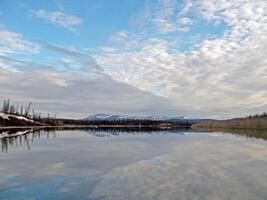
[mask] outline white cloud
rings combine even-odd
[[[16,68],[14,64],[9,64],[14,61],[18,67],[21,64],[10,58],[5,57],[14,54],[19,54],[26,55],[35,54],[40,52],[40,46],[37,44],[29,41],[24,38],[22,34],[4,29],[0,29],[0,39],[1,37],[0,44],[0,67],[7,70],[18,71],[17,67]]]
[[[43,48],[52,51],[62,54],[64,56],[68,56],[68,58],[65,57],[61,59],[59,59],[59,63],[65,67],[65,69],[75,72],[82,73],[91,74],[92,76],[96,76],[99,74],[103,74],[103,70],[97,63],[94,58],[89,55],[82,52],[78,52],[75,50],[64,47],[61,47],[53,44],[42,42],[40,42]]]
[[[158,6],[153,13],[154,13],[154,16],[152,20],[155,25],[159,31],[160,31],[163,33],[167,33],[175,31],[175,25],[173,21],[173,18],[175,11],[176,4],[175,1],[171,0],[161,0]]]
[[[80,17],[65,13],[66,12],[56,11],[47,11],[40,9],[39,10],[34,12],[37,17],[49,22],[58,26],[61,27],[65,28],[71,31],[75,31],[75,28],[81,24],[83,20]]]
[[[128,35],[127,31],[123,30],[115,34],[112,38],[113,41],[120,41],[125,40],[128,36]]]
[[[181,11],[178,11],[177,1],[173,0],[158,0],[157,3],[153,5],[149,16],[147,20],[151,22],[147,23],[153,26],[154,26],[155,31],[157,31],[163,34],[167,34],[172,33],[183,31],[187,31],[190,29],[187,27],[193,24],[193,22],[190,18],[186,16],[193,5],[194,4],[190,1],[186,2],[186,3]]]
[[[116,49],[108,46],[102,46],[97,48],[101,51],[108,52],[112,52],[116,51]]]
[[[180,18],[178,21],[179,24],[182,25],[192,25],[192,23],[193,23],[191,19],[187,17],[182,17],[184,18]]]
[[[62,117],[84,117],[90,114],[99,113],[112,113],[138,115],[161,115],[180,113],[179,107],[178,109],[169,101],[161,97],[156,96],[150,93],[139,90],[129,85],[115,81],[106,76],[92,77],[85,74],[79,74],[67,71],[61,72],[55,70],[51,68],[47,68],[35,67],[34,69],[24,66],[24,70],[17,72],[13,72],[5,70],[0,67],[0,89],[1,93],[0,102],[5,98],[9,98],[17,103],[22,104],[30,101],[34,103],[35,109],[43,113],[47,113],[56,114]]]
[[[193,0],[186,0],[184,5],[182,9],[179,14],[181,16],[188,14],[192,9],[194,7],[194,3]]]
[[[20,33],[9,31],[4,29],[0,29],[0,55],[4,55],[12,53],[35,53],[39,52],[39,47],[38,45],[24,39],[22,35]]]
[[[176,3],[178,3],[174,0],[158,0],[156,1],[145,1],[144,9],[139,11],[139,12],[130,19],[130,23],[138,28],[146,29],[150,29],[149,31],[161,33],[162,34],[166,34],[176,32],[177,20],[178,17],[176,11],[177,11],[177,7]],[[143,30],[146,31],[148,30]]]

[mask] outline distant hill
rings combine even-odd
[[[136,116],[124,115],[110,114],[100,113],[102,114],[97,114],[91,115],[85,118],[84,119],[84,120],[91,121],[112,121],[131,120],[143,120],[160,121],[179,122],[185,122],[196,123],[200,121],[201,121],[201,119],[193,118],[188,118],[183,116],[175,117],[157,116]]]
[[[212,120],[202,121],[198,123],[193,125],[193,129],[194,128],[198,129],[203,128],[201,129],[206,128],[212,129],[219,128],[238,129],[267,129],[267,114],[265,113],[264,113],[261,115],[250,116],[242,118],[237,118],[225,120]]]

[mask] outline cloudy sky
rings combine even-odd
[[[0,0],[0,100],[7,98],[21,104],[32,101],[38,111],[69,117],[81,117],[96,113],[110,113],[136,115],[155,115],[228,118],[267,111],[267,0],[107,0],[74,1],[60,0],[37,1],[33,0]]]

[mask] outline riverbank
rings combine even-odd
[[[47,124],[39,122],[35,120],[31,119],[21,115],[12,114],[8,114],[6,113],[0,112],[0,128],[1,126],[5,127],[22,126],[44,126]]]
[[[192,125],[192,128],[205,128],[214,129],[218,128],[227,129],[255,129],[262,130],[267,129],[267,115],[265,114],[261,115],[259,115],[251,116],[243,118],[237,118],[226,120],[211,120],[202,122]]]

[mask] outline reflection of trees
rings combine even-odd
[[[28,150],[31,150],[31,146],[37,139],[46,138],[48,139],[56,137],[56,131],[63,131],[73,133],[73,131],[82,131],[87,133],[93,136],[100,137],[105,137],[125,135],[160,135],[173,133],[174,134],[182,134],[186,132],[191,130],[187,128],[176,129],[170,130],[166,130],[151,128],[122,128],[124,127],[116,128],[99,128],[79,127],[81,128],[73,127],[48,127],[50,128],[26,129],[20,129],[2,130],[2,134],[4,133],[8,136],[1,139],[0,140],[2,152],[8,153],[9,148],[15,148],[19,146],[26,146]],[[0,132],[1,135],[1,129]]]
[[[100,137],[118,136],[123,135],[158,135],[174,133],[175,134],[183,134],[183,132],[187,132],[193,129],[188,128],[181,128],[165,129],[149,127],[144,127],[140,128],[136,127],[77,127],[73,126],[75,127],[53,127],[47,128],[48,131],[51,130],[70,132],[77,131],[77,130],[85,132],[93,136]]]
[[[267,114],[265,113],[261,114],[263,115],[248,116],[250,117],[240,118],[238,118],[226,120],[206,120],[193,125],[194,128],[219,128],[226,129],[224,128],[231,129],[263,129],[261,130],[267,129]]]
[[[199,127],[195,127],[195,129],[199,131],[212,132],[217,132],[228,133],[236,135],[243,136],[249,138],[253,138],[267,140],[267,129],[259,129],[261,130],[253,129],[235,129],[217,128],[209,128]]]
[[[188,128],[183,128],[168,130],[157,129],[149,128],[140,128],[142,129],[136,128],[130,128],[132,129],[126,128],[99,128],[95,129],[89,128],[91,129],[85,129],[86,132],[93,136],[100,137],[118,136],[125,135],[161,135],[173,133],[178,134],[183,134],[183,132],[186,132],[192,130]]]
[[[31,145],[36,139],[45,138],[49,139],[51,138],[55,138],[56,136],[55,130],[42,130],[38,129],[38,130],[33,129],[25,130],[26,129],[22,130],[25,131],[23,135],[17,135],[15,134],[21,132],[21,128],[20,130],[16,129],[18,130],[13,130],[5,131],[10,135],[9,137],[5,137],[1,139],[0,140],[2,152],[8,153],[9,148],[16,148],[19,146],[26,146],[29,151],[31,149]]]

